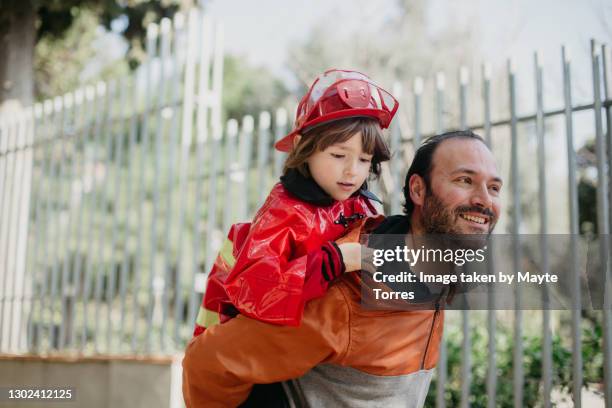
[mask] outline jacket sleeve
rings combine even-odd
[[[225,281],[224,288],[230,301],[242,314],[265,322],[283,325],[298,326],[300,322],[306,300],[323,295],[328,285],[328,280],[323,279],[321,259],[322,248],[316,249],[309,254],[304,252],[306,247],[303,243],[310,238],[313,228],[310,211],[284,205],[284,208],[272,208],[262,209],[261,215],[254,221],[242,247],[237,254],[235,265]]]
[[[307,304],[302,324],[298,327],[278,326],[254,320],[241,315],[223,324],[213,326],[200,335],[192,339],[186,350],[183,362],[183,394],[187,407],[216,407],[237,406],[245,400],[254,384],[277,382],[299,377],[315,366],[322,363],[338,363],[346,355],[349,338],[349,310],[348,305],[340,289],[333,287],[324,298],[313,300]]]

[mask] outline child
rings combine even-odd
[[[388,127],[398,107],[398,102],[387,92],[375,84],[366,76],[355,71],[329,70],[317,78],[299,104],[293,131],[275,144],[279,151],[289,152],[280,182],[276,184],[250,224],[235,224],[231,229],[210,273],[202,306],[198,315],[194,336],[214,324],[225,321],[239,313],[261,321],[282,325],[297,326],[300,322],[305,302],[323,295],[331,282],[345,272],[359,269],[359,244],[342,244],[340,248],[333,242],[346,232],[356,220],[377,214],[369,199],[379,200],[366,189],[366,180],[370,174],[379,175],[380,163],[389,159],[389,150],[383,139],[381,128]]]

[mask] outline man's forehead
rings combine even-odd
[[[432,160],[432,170],[448,174],[462,172],[482,175],[491,178],[500,179],[494,157],[491,152],[485,144],[479,140],[475,139],[459,138],[454,138],[441,142],[435,151]]]

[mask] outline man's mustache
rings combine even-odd
[[[469,212],[481,213],[482,214],[489,217],[489,218],[494,219],[495,215],[490,209],[477,206],[461,206],[456,209],[455,212],[458,215],[462,213]]]

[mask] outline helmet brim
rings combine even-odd
[[[296,129],[275,143],[275,148],[279,151],[284,152],[288,152],[292,150],[295,136],[314,127],[332,122],[341,119],[362,117],[376,119],[382,128],[388,128],[390,120],[393,119],[391,115],[378,109],[348,109],[331,114],[308,122],[299,128]]]

